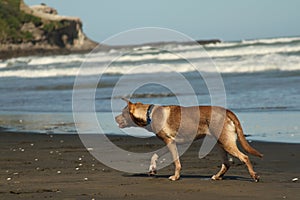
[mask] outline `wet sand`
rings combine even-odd
[[[249,156],[255,169],[261,175],[261,180],[258,184],[251,180],[245,166],[236,159],[222,181],[213,181],[209,179],[220,167],[220,158],[216,149],[203,159],[198,159],[198,151],[201,143],[196,141],[181,158],[183,168],[181,179],[173,183],[167,179],[173,172],[173,166],[171,165],[159,171],[156,177],[150,177],[146,174],[129,174],[111,169],[95,159],[85,148],[77,135],[55,135],[20,133],[7,133],[3,129],[0,133],[0,199],[132,199],[252,199],[300,199],[300,181],[294,178],[300,178],[300,144],[271,143],[261,142],[254,142],[250,144],[264,154],[264,159]],[[112,136],[111,140],[122,148],[138,152],[141,148],[145,151],[150,151],[163,145],[161,141],[156,138],[139,139],[131,137]]]

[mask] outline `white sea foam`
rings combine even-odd
[[[79,62],[83,62],[84,60],[84,55],[70,55],[68,56],[60,56],[42,57],[36,57],[30,58],[28,64],[31,65],[45,65],[61,63]]]
[[[300,41],[300,37],[288,37],[284,38],[273,38],[265,39],[249,40],[243,40],[242,43],[245,44],[255,44],[259,43],[263,44],[267,44],[284,43],[288,43],[296,41]]]
[[[154,47],[147,45],[142,47],[122,49],[113,49],[108,52],[99,52],[92,54],[79,54],[55,56],[37,57],[24,57],[11,59],[0,62],[0,77],[41,77],[64,76],[76,76],[83,62],[86,66],[83,75],[94,75],[98,73],[100,69],[109,65],[106,73],[116,74],[141,73],[150,73],[169,72],[170,69],[155,68],[155,66],[161,63],[169,65],[172,70],[179,72],[187,72],[196,70],[187,61],[192,60],[200,66],[204,66],[210,60],[210,56],[214,60],[218,68],[220,73],[227,73],[256,72],[274,70],[289,71],[300,70],[300,41],[298,36],[293,38],[282,38],[255,40],[239,42],[228,42],[211,45],[207,45],[207,52],[197,45],[180,45],[174,44]],[[145,70],[132,72],[131,68],[138,65],[151,68],[151,70]],[[211,71],[210,67],[202,69],[205,71]],[[254,45],[259,43],[261,45]]]
[[[233,50],[223,50],[221,51],[217,49],[208,51],[209,55],[210,55],[213,57],[227,57],[240,56],[259,55],[277,54],[280,53],[288,53],[299,52],[300,50],[300,46],[292,46],[292,47],[285,45],[287,46],[275,47],[256,47],[248,46],[250,47],[241,48]]]
[[[219,73],[248,73],[268,71],[272,70],[283,71],[291,71],[300,70],[300,62],[297,62],[286,64],[283,59],[281,63],[268,62],[264,61],[258,62],[254,60],[248,61],[239,61],[233,62],[229,61],[223,62],[219,62],[217,59],[215,62]],[[175,71],[181,73],[196,71],[196,70],[189,62],[184,64],[180,64],[168,65],[170,67],[166,68],[156,67],[158,65],[152,64],[145,64],[137,70],[133,71],[131,70],[133,66],[131,65],[124,65],[120,66],[116,65],[110,65],[104,72],[108,74],[129,74],[162,73],[166,73]],[[75,76],[79,73],[79,68],[75,68],[62,69],[64,68],[42,69],[20,69],[12,71],[5,71],[0,73],[0,77],[22,77],[33,78],[40,77],[71,76]],[[83,69],[80,74],[86,76],[92,75],[96,75],[103,71],[103,66],[93,66]],[[202,70],[208,72],[212,72],[216,70],[211,66],[207,68],[202,68]],[[199,63],[199,67],[200,65],[207,66],[207,64]]]
[[[7,64],[5,63],[0,63],[0,69],[3,68],[7,67]]]

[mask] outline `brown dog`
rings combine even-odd
[[[249,153],[262,158],[263,155],[249,145],[243,133],[243,131],[239,121],[235,114],[229,110],[220,107],[212,106],[204,106],[184,107],[172,105],[170,106],[162,106],[138,103],[133,103],[126,99],[124,99],[128,105],[123,109],[122,114],[118,115],[115,119],[120,128],[132,127],[136,126],[145,128],[155,133],[157,137],[164,141],[172,155],[175,166],[175,174],[168,179],[173,180],[178,180],[180,177],[181,166],[177,149],[176,143],[182,143],[201,138],[207,135],[214,137],[221,148],[223,163],[220,171],[211,178],[214,180],[220,180],[230,167],[230,164],[228,158],[228,153],[236,157],[245,163],[252,178],[257,182],[259,181],[259,177],[253,169],[252,165],[247,155],[243,154],[238,148],[235,141],[238,139],[242,147]],[[156,169],[156,162],[158,155],[156,154],[152,156],[150,169],[152,174]]]

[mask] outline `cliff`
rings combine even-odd
[[[79,18],[75,17],[60,16],[56,10],[44,4],[28,7],[23,0],[0,0],[0,59],[5,59],[13,57],[36,55],[63,54],[89,52],[98,44],[86,37],[82,30],[82,23]]]

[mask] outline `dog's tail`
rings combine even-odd
[[[252,147],[250,145],[246,139],[244,134],[243,131],[242,127],[238,119],[234,113],[229,110],[227,110],[227,114],[230,119],[231,119],[235,126],[238,138],[239,141],[241,145],[244,149],[244,150],[253,155],[257,156],[261,158],[263,157],[263,154],[262,154]]]

